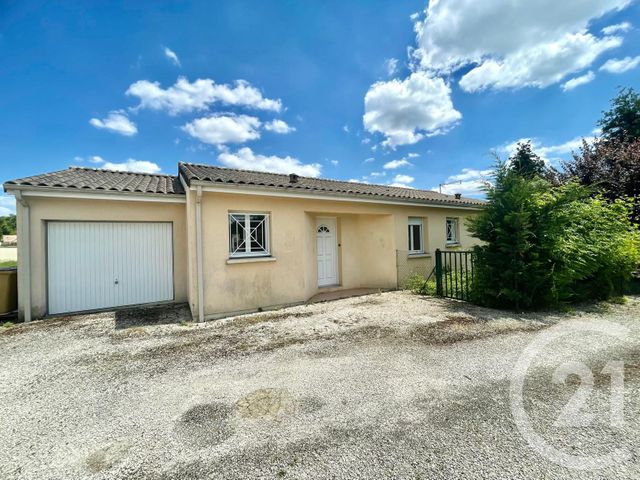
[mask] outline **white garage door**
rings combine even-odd
[[[48,310],[50,314],[80,311],[173,300],[173,268],[172,223],[86,222],[48,222]]]

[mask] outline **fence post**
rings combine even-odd
[[[441,250],[436,248],[435,255],[435,264],[436,286],[436,294],[439,296],[443,296],[442,273],[442,265]]]

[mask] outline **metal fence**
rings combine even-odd
[[[474,276],[474,271],[473,252],[469,251],[442,251],[437,249],[435,253],[435,264],[436,294],[440,296],[462,300],[469,301],[471,286]]]

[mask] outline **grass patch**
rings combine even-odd
[[[518,320],[509,318],[486,321],[460,315],[449,315],[446,320],[417,326],[410,331],[410,337],[428,344],[439,345],[446,345],[455,343],[522,331],[534,331],[547,327],[544,323]]]
[[[271,322],[294,318],[303,318],[312,316],[314,313],[309,311],[305,312],[299,312],[275,311],[271,312],[242,316],[233,319],[231,323],[234,327],[243,328],[262,323]]]
[[[609,299],[608,302],[614,304],[623,305],[627,303],[628,302],[628,298],[624,296],[616,296]]]
[[[431,278],[428,280],[423,276],[419,274],[414,274],[409,277],[405,283],[405,288],[411,291],[412,293],[420,295],[429,295],[434,296],[436,293],[436,285],[435,278]]]
[[[17,261],[10,260],[8,261],[0,261],[0,268],[17,267]]]
[[[1,327],[4,328],[10,328],[14,326],[14,323],[10,321],[5,321],[7,322],[2,323]]]

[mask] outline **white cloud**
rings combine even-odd
[[[375,158],[371,157],[367,158],[362,162],[365,163],[370,163],[375,161]]]
[[[337,160],[330,160],[330,162],[332,165],[337,166],[339,163],[339,161]]]
[[[629,31],[633,26],[628,22],[622,22],[622,23],[611,25],[606,27],[601,30],[603,34],[607,35],[611,35],[617,33],[623,33]]]
[[[89,122],[91,125],[99,129],[105,129],[127,136],[134,136],[138,131],[135,123],[132,122],[122,110],[116,110],[110,112],[105,119],[91,118]]]
[[[573,78],[562,84],[563,91],[569,91],[581,85],[589,83],[595,79],[595,75],[591,70],[585,74],[578,77]]]
[[[434,78],[423,72],[415,72],[402,81],[396,79],[386,82],[377,82],[370,87],[365,97],[365,113],[363,117],[364,126],[370,132],[379,132],[385,135],[386,139],[382,144],[393,148],[398,145],[413,144],[425,137],[443,133],[454,125],[462,116],[453,106],[450,95],[451,91],[448,85],[440,78]]]
[[[227,167],[285,174],[294,173],[304,176],[311,177],[318,177],[321,172],[321,165],[316,163],[312,164],[303,164],[298,159],[289,156],[283,157],[255,154],[250,148],[244,147],[234,153],[226,151],[219,154],[218,161]]]
[[[296,131],[295,127],[290,126],[284,121],[279,119],[275,119],[269,122],[264,125],[264,129],[276,133],[282,134],[286,134]]]
[[[538,155],[546,162],[550,164],[556,164],[565,159],[569,158],[573,152],[577,152],[582,145],[583,139],[590,143],[596,138],[592,135],[587,136],[579,136],[562,143],[553,145],[546,145],[538,139],[532,138],[523,138],[503,145],[497,148],[497,151],[507,156],[511,156],[516,152],[518,143],[531,142],[533,151]],[[595,130],[593,133],[598,134]]]
[[[241,143],[260,138],[259,128],[261,124],[258,118],[245,115],[217,115],[195,119],[182,127],[183,131],[205,143],[215,145],[219,145],[227,143]]]
[[[346,133],[349,133],[350,131],[349,126],[345,124],[343,127],[343,131]]]
[[[100,168],[117,171],[145,173],[152,174],[161,173],[161,168],[156,163],[143,160],[138,160],[131,158],[124,162],[120,163],[109,162],[104,160],[98,156],[92,156],[90,161],[97,164],[100,164]]]
[[[626,72],[635,68],[640,64],[640,55],[635,57],[626,57],[622,59],[610,59],[601,66],[600,69],[608,72],[617,74]]]
[[[481,170],[468,168],[465,168],[458,174],[450,176],[444,181],[442,186],[434,187],[430,190],[439,191],[445,194],[451,195],[458,193],[467,196],[477,196],[483,193],[483,188],[489,181],[492,170],[488,169]]]
[[[607,50],[621,45],[622,39],[618,37],[606,37],[599,40],[589,33],[566,34],[565,36],[557,41],[538,44],[513,53],[503,59],[488,59],[464,75],[459,82],[462,89],[468,92],[474,92],[490,88],[498,89],[531,86],[542,88],[558,82],[570,74],[590,66],[599,55]]]
[[[396,169],[405,166],[412,166],[412,164],[408,161],[406,159],[402,158],[403,159],[388,161],[390,162],[385,163],[383,167],[385,169]]]
[[[369,175],[369,177],[374,177],[374,178],[378,177],[382,177],[386,176],[386,172],[371,172]]]
[[[393,181],[396,183],[409,184],[414,182],[415,178],[408,175],[407,175],[400,174],[395,176]]]
[[[365,144],[369,144],[371,141],[371,139],[367,137],[361,140],[361,143],[367,145]]]
[[[389,77],[392,77],[398,70],[398,59],[394,58],[389,58],[384,61],[385,68]]]
[[[16,208],[15,197],[11,195],[8,195],[4,193],[0,193],[0,216],[4,216],[16,213]]]
[[[176,53],[169,48],[165,46],[163,50],[165,55],[175,66],[181,67],[181,64],[179,59]]]
[[[544,87],[560,81],[566,76],[589,67],[602,52],[620,45],[622,38],[608,36],[596,37],[587,31],[590,22],[608,12],[619,10],[627,6],[632,0],[583,0],[579,2],[558,2],[554,0],[541,0],[517,3],[512,0],[441,0],[429,2],[425,20],[415,22],[418,48],[414,53],[423,68],[433,72],[450,73],[468,65],[475,65],[459,82],[465,91],[476,91],[488,88],[516,88],[526,86]]]
[[[420,156],[418,153],[416,153],[412,152],[407,154],[408,158],[416,158]]]
[[[279,112],[282,108],[282,101],[265,98],[259,90],[244,80],[237,80],[233,86],[226,84],[216,84],[212,79],[198,79],[191,83],[184,77],[179,77],[175,84],[165,89],[161,87],[159,82],[152,82],[145,80],[138,81],[129,86],[125,94],[139,98],[140,102],[136,108],[146,108],[154,110],[165,110],[172,115],[206,109],[216,101],[227,105],[242,106]]]

